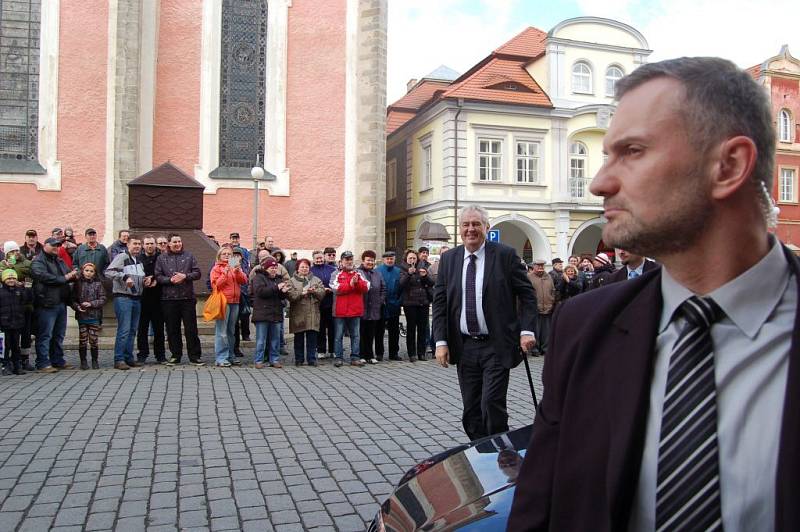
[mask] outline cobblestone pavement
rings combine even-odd
[[[104,369],[1,377],[0,387],[0,531],[84,530],[155,531],[192,530],[363,530],[404,472],[420,460],[464,441],[460,425],[460,403],[455,368],[444,369],[432,362],[384,362],[375,366],[334,368],[327,359],[321,366],[277,369],[148,366],[126,372],[110,369],[111,353],[103,352]],[[531,423],[533,408],[523,364],[513,370],[508,396],[511,428]],[[542,359],[531,359],[535,383],[540,383]],[[74,352],[67,361],[77,363]]]

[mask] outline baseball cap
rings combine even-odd
[[[393,251],[385,251],[382,255],[383,258],[396,257],[396,253]]]
[[[340,257],[341,259],[352,258],[354,257],[354,254],[350,251],[343,251]]]
[[[62,240],[54,237],[51,237],[45,240],[45,244],[47,244],[53,246],[61,246],[62,244]]]
[[[97,231],[93,228],[87,228],[85,231],[85,235],[93,234],[97,234]]]
[[[238,232],[233,232],[228,236],[231,238],[240,238],[240,236]]]

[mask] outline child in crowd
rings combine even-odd
[[[32,300],[32,293],[29,288],[25,288],[23,284],[18,282],[16,270],[10,269],[4,269],[0,275],[2,282],[0,286],[0,330],[5,334],[4,356],[2,374],[7,375],[11,373],[18,375],[25,373],[20,364],[20,337],[25,324],[25,308]]]
[[[87,344],[91,351],[93,369],[99,369],[98,335],[102,319],[102,309],[106,301],[105,290],[97,275],[96,268],[92,262],[84,264],[79,277],[74,286],[74,305],[75,315],[79,325],[79,348],[80,366],[82,370],[88,369],[87,356]]]

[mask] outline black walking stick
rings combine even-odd
[[[526,352],[522,351],[525,366],[532,397],[535,409],[538,410],[538,403],[534,387],[530,368],[528,360],[528,356]]]

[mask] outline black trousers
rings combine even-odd
[[[21,349],[29,349],[33,346],[32,339],[33,332],[37,330],[36,327],[35,314],[32,309],[25,309],[25,323],[23,328],[20,332],[21,336]]]
[[[333,318],[333,310],[331,306],[330,308],[320,308],[320,329],[317,338],[317,353],[334,353],[335,349],[335,332]]]
[[[462,424],[466,434],[472,440],[499,433],[508,431],[507,394],[510,370],[501,366],[495,354],[490,340],[476,341],[465,337],[464,348],[457,366],[457,371],[463,405]]]
[[[250,321],[251,313],[246,314],[240,314],[239,318],[236,323],[235,330],[235,339],[234,352],[237,353],[241,352],[240,347],[242,339],[250,339]]]
[[[541,355],[545,355],[549,344],[550,328],[552,314],[543,314],[539,313],[536,317],[534,334],[536,342],[535,349],[536,352]]]
[[[21,334],[22,330],[18,329],[3,329],[5,336],[5,340],[3,365],[7,367],[13,366],[14,370],[18,368],[20,361],[21,348],[20,345]]]
[[[399,316],[379,320],[376,326],[375,339],[375,354],[378,360],[383,360],[384,356],[384,343],[383,341],[385,332],[388,328],[388,342],[389,358],[394,359],[398,358],[400,333],[399,328]]]
[[[403,306],[406,319],[407,334],[406,339],[409,358],[416,357],[420,358],[425,356],[427,339],[425,333],[425,325],[427,321],[428,313],[428,306]]]
[[[362,318],[359,323],[360,353],[362,359],[369,360],[374,358],[378,350],[377,345],[378,338],[377,335],[378,325],[381,320],[366,320]],[[380,339],[382,352],[382,336]]]
[[[168,345],[171,355],[179,361],[182,357],[183,343],[181,333],[181,324],[183,324],[184,332],[186,339],[187,355],[191,361],[199,361],[201,357],[201,347],[198,334],[196,308],[196,299],[189,300],[162,300],[162,308],[167,330]]]
[[[165,346],[164,319],[161,301],[157,299],[142,298],[141,303],[141,311],[137,333],[137,347],[138,353],[137,357],[141,360],[146,359],[149,354],[149,330],[151,323],[154,331],[153,349],[155,358],[160,361],[165,359]]]

